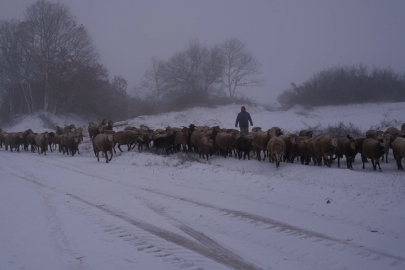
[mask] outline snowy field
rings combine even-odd
[[[405,171],[398,171],[391,154],[388,163],[381,163],[383,172],[373,171],[370,162],[363,171],[357,157],[353,170],[346,169],[345,160],[339,170],[335,162],[331,168],[282,163],[279,169],[267,162],[212,156],[208,162],[195,156],[182,153],[167,156],[133,151],[117,153],[109,164],[95,158],[86,137],[78,156],[65,156],[58,152],[49,153],[45,156],[26,152],[12,153],[0,148],[0,269],[76,269],[110,270],[115,269],[324,269],[405,269]],[[310,125],[334,125],[340,122],[354,124],[365,131],[386,122],[398,127],[405,122],[405,103],[319,107],[309,110],[297,107],[288,111],[270,112],[260,107],[247,107],[255,125],[267,129],[275,125],[292,132]],[[197,108],[187,111],[140,117],[128,120],[130,125],[146,124],[153,128],[195,125],[216,125],[232,129],[240,104],[218,108]],[[1,127],[6,131],[21,131],[30,128],[39,133],[50,129],[37,115],[20,119],[13,127]],[[86,126],[88,121],[78,118],[63,118],[51,117],[51,122],[61,125],[72,124]]]

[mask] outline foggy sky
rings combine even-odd
[[[151,57],[166,60],[178,51],[184,50],[190,40],[198,39],[202,44],[210,46],[220,43],[233,36],[247,42],[248,49],[263,63],[263,76],[266,86],[257,88],[252,87],[239,89],[243,94],[260,100],[261,103],[274,101],[278,94],[290,86],[291,82],[299,84],[308,79],[315,73],[325,68],[362,63],[369,66],[382,68],[389,67],[400,73],[405,73],[405,0],[399,0],[315,0],[278,1],[202,0],[198,1],[186,0],[62,0],[76,17],[78,22],[86,27],[94,41],[103,63],[109,71],[110,76],[120,75],[129,81],[129,91],[139,82],[145,71],[151,67]],[[0,0],[0,20],[8,20],[14,18],[23,20],[23,11],[36,0]]]

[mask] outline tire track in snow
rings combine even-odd
[[[187,198],[174,196],[163,192],[147,188],[138,187],[139,189],[160,195],[183,201],[225,213],[236,218],[247,219],[253,222],[259,222],[270,225],[273,228],[280,228],[280,232],[288,231],[293,232],[289,234],[294,236],[294,232],[300,235],[304,234],[310,237],[318,238],[320,241],[323,240],[329,241],[351,247],[355,249],[364,251],[398,261],[405,262],[405,258],[395,255],[387,253],[383,251],[370,248],[340,239],[317,232],[306,229],[273,219],[241,211],[223,208],[210,204],[197,201]],[[112,180],[100,175],[96,175],[67,167],[66,164],[60,165],[41,161],[43,163],[62,168],[67,170],[76,172],[84,175],[112,182],[116,183]]]
[[[267,224],[275,228],[280,228],[281,232],[286,231],[294,232],[300,235],[304,234],[305,235],[323,240],[325,240],[352,247],[385,257],[403,262],[405,262],[405,258],[395,255],[390,254],[383,251],[377,250],[352,243],[320,233],[306,229],[302,228],[266,217],[261,216],[241,211],[219,207],[215,205],[210,204],[197,201],[187,198],[183,197],[179,197],[159,191],[148,188],[139,188],[145,191],[182,201],[186,202],[203,207],[211,209],[225,213],[229,215],[232,215],[236,218],[248,219],[254,222]],[[290,235],[294,235],[293,233]]]
[[[58,260],[62,263],[61,268],[69,270],[76,270],[89,269],[89,266],[85,265],[83,260],[83,256],[73,249],[69,242],[69,240],[64,231],[61,225],[61,221],[57,215],[57,211],[54,203],[51,194],[46,194],[47,189],[48,191],[53,189],[35,180],[9,172],[2,168],[2,171],[17,178],[30,182],[34,184],[38,187],[38,192],[43,200],[45,211],[46,218],[48,222],[52,244],[57,251]]]
[[[124,213],[119,212],[104,205],[98,205],[88,201],[78,196],[69,193],[69,197],[94,208],[96,208],[114,217],[118,218],[127,222],[138,228],[150,233],[160,238],[197,253],[214,261],[233,269],[258,270],[262,268],[244,260],[239,256],[223,248],[219,244],[215,245],[211,244],[207,246],[202,243],[193,241],[188,238],[153,225],[133,218]],[[55,191],[53,188],[43,184],[33,179],[15,174],[7,171],[7,173],[13,176],[32,183],[44,189]],[[195,236],[199,234],[192,231],[190,228],[182,228],[185,230],[195,235]],[[71,269],[82,269],[81,265],[74,264]],[[209,241],[204,240],[205,244]],[[194,238],[201,238],[201,236]]]

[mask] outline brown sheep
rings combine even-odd
[[[391,143],[395,140],[396,136],[395,137],[390,134],[384,134],[383,138],[385,146],[385,150],[384,148],[385,154],[382,156],[381,161],[384,161],[384,157],[385,158],[385,162],[388,163],[388,158],[389,150],[391,147]]]
[[[308,142],[308,146],[310,150],[314,155],[317,161],[318,166],[322,166],[322,158],[324,162],[324,166],[331,167],[331,159],[334,154],[335,154],[337,145],[337,140],[335,137],[328,135],[318,135],[318,136],[311,138]]]
[[[196,127],[194,131],[191,135],[190,140],[190,148],[196,153],[198,153],[198,141],[200,136],[204,135],[211,139],[215,142],[215,138],[220,130],[220,128],[219,126],[215,126],[211,128],[198,129],[198,127]]]
[[[297,155],[300,159],[301,164],[309,165],[312,155],[308,148],[307,143],[308,145],[308,140],[297,140],[295,144],[295,150]]]
[[[276,164],[276,168],[278,168],[280,166],[280,162],[285,154],[286,149],[286,145],[283,139],[282,138],[273,136],[269,141],[267,146],[267,150],[269,154],[269,162],[272,162],[270,161],[275,160]]]
[[[251,131],[251,132],[255,132],[262,131],[262,128],[260,127],[253,127]]]
[[[265,132],[263,131],[254,132],[253,137],[253,144],[258,160],[261,161],[261,151],[267,151],[267,145],[269,141],[272,137],[274,137],[279,136],[276,134],[280,134],[281,130],[276,127],[274,127]],[[265,160],[265,157],[262,159]]]
[[[99,152],[101,152],[105,155],[106,159],[106,163],[107,163],[112,160],[113,154],[113,150],[112,150],[114,145],[113,140],[113,134],[98,134],[94,139],[92,143],[93,143],[93,148],[96,158],[97,156],[97,161],[99,161]],[[108,157],[108,152],[110,152],[110,160]]]
[[[94,139],[98,134],[100,134],[99,125],[95,123],[91,122],[89,122],[88,127],[88,133],[90,137],[91,140],[95,140]]]
[[[363,151],[364,157],[367,159],[371,159],[374,171],[375,170],[376,170],[377,165],[378,165],[380,173],[382,171],[380,165],[379,160],[384,153],[385,145],[383,139],[379,139],[367,138],[363,143],[362,149]],[[363,159],[363,170],[365,167],[365,162]]]
[[[373,139],[382,138],[384,134],[384,132],[383,131],[375,130],[368,130],[366,133],[366,138],[375,138]]]
[[[397,137],[392,143],[392,147],[394,155],[394,157],[397,163],[398,169],[399,170],[403,170],[402,164],[401,161],[405,156],[405,138],[401,137]]]
[[[387,134],[391,135],[393,140],[392,141],[396,139],[396,138],[399,134],[401,131],[394,127],[390,127],[382,134],[387,135]]]
[[[236,148],[237,133],[231,133],[221,132],[217,134],[215,138],[215,143],[220,151],[220,152],[225,158],[230,154],[228,153],[232,153],[232,150]]]
[[[307,130],[302,130],[299,132],[299,136],[306,136],[304,137],[312,138],[313,136],[313,131]]]
[[[198,141],[198,153],[200,158],[202,157],[203,159],[205,156],[208,162],[209,156],[211,156],[213,153],[213,149],[214,141],[206,136],[201,136],[199,140]]]
[[[174,149],[175,151],[179,151],[181,146],[183,149],[183,151],[191,151],[191,146],[190,144],[191,136],[195,129],[195,125],[191,124],[190,124],[188,128],[187,127],[183,127],[182,129],[177,131],[174,143]]]
[[[340,160],[344,155],[346,158],[347,168],[349,169],[353,169],[352,163],[355,155],[356,153],[356,141],[352,138],[349,135],[348,137],[340,138],[337,139],[336,156],[338,160],[338,168],[340,168]]]
[[[43,132],[45,133],[41,133],[35,136],[35,141],[38,148],[38,153],[46,155],[46,151],[48,150],[48,144],[49,146],[48,140],[49,136],[48,132]]]
[[[118,145],[118,149],[122,152],[123,152],[121,148],[119,147],[122,145],[127,145],[127,141],[128,131],[118,131],[113,133],[113,141],[114,145],[113,147],[114,153],[116,153],[115,148],[116,145]],[[130,147],[128,147],[128,152],[130,149]]]
[[[9,134],[7,132],[3,131],[1,132],[0,133],[0,147],[2,148],[3,143],[5,147],[5,150],[8,151],[9,143],[10,145],[9,138]]]
[[[78,148],[80,141],[80,137],[75,135],[71,133],[69,134],[67,134],[61,135],[60,142],[61,142],[60,147],[62,150],[63,154],[67,153],[69,155],[70,153],[73,157],[77,151],[78,153]]]
[[[13,148],[14,148],[19,152],[20,145],[23,143],[23,133],[21,132],[11,132],[9,133],[8,134],[9,143],[10,147],[10,151],[13,152]]]
[[[59,126],[56,126],[55,129],[55,134],[60,135],[65,134],[65,133],[64,129]]]
[[[283,162],[288,162],[293,163],[296,154],[295,151],[296,136],[292,134],[283,134],[279,136],[282,140],[283,139],[286,145],[286,150],[285,154],[283,158]]]
[[[143,151],[143,147],[145,146],[148,150],[151,140],[152,142],[152,133],[148,132],[141,131],[138,136],[136,143],[138,144],[138,150],[139,152]]]
[[[29,129],[23,132],[23,138],[24,150],[27,151],[28,151],[29,142],[28,144],[27,139],[28,134],[35,133],[30,129]]]
[[[28,143],[31,147],[31,152],[34,153],[36,148],[37,148],[37,143],[36,145],[35,137],[39,134],[35,133],[31,133],[27,135],[27,141]],[[56,136],[58,136],[57,134]]]

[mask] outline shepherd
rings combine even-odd
[[[250,125],[253,126],[253,123],[250,115],[246,110],[245,106],[243,106],[241,107],[241,111],[242,112],[238,113],[235,124],[235,127],[237,127],[239,123],[239,125],[241,133],[247,135],[249,131],[249,123],[250,121]]]

